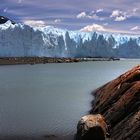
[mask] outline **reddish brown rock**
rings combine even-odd
[[[116,79],[108,83],[95,91],[94,91],[93,95],[95,96],[95,99],[92,104],[93,106],[91,113],[98,113],[102,114],[105,118],[105,119],[110,126],[111,135],[111,139],[116,140],[140,140],[140,65],[138,65],[124,74],[120,76]]]
[[[108,127],[105,121],[103,116],[99,114],[95,114],[97,115],[88,115],[81,118],[77,126],[77,133],[76,140],[106,140],[108,133]]]

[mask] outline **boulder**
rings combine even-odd
[[[104,140],[106,139],[108,130],[107,125],[104,119],[104,117],[99,114],[95,115],[88,115],[81,118],[77,126],[77,131],[76,140]]]

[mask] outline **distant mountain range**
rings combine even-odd
[[[92,32],[88,32],[72,31],[60,29],[51,26],[41,27],[33,27],[19,23],[17,24],[13,21],[6,18],[2,16],[0,16],[0,57],[5,57],[32,56],[36,56],[43,57],[41,56],[56,57],[113,57],[136,58],[140,58],[140,35],[134,35],[120,34],[112,33]]]

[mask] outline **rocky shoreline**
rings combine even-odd
[[[125,73],[120,76],[114,80],[110,82],[93,92],[93,97],[94,95],[95,99],[92,103],[92,109],[89,114],[102,114],[110,128],[110,139],[113,140],[140,140],[140,64],[132,69]]]
[[[94,61],[117,61],[120,59],[116,58],[59,58],[43,57],[0,57],[0,65],[10,65],[25,64],[32,64],[30,65],[37,64],[53,63],[74,63],[79,62]]]

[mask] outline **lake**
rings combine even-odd
[[[43,139],[57,139],[62,136],[65,140],[71,139],[76,132],[76,126],[80,117],[87,114],[91,107],[91,102],[93,98],[91,94],[92,91],[118,76],[134,66],[140,63],[140,60],[122,60],[118,61],[110,61],[88,62],[63,64],[49,64],[27,65],[0,66],[0,131],[0,139],[28,139],[32,138]]]

